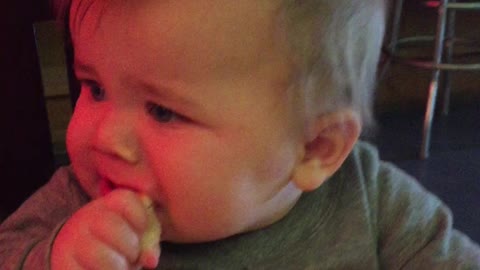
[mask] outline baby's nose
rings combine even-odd
[[[139,160],[139,155],[137,139],[135,128],[134,119],[127,115],[111,111],[106,113],[100,124],[96,133],[95,147],[100,151],[106,154],[111,155],[133,164],[137,163]]]

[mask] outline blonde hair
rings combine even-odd
[[[286,33],[296,70],[293,82],[295,88],[304,90],[303,98],[308,113],[317,115],[343,107],[347,106],[358,112],[364,125],[369,125],[373,123],[372,108],[377,66],[381,50],[385,23],[385,5],[384,0],[283,0],[282,20],[286,27]]]
[[[358,112],[365,126],[373,123],[372,109],[373,91],[375,85],[376,69],[383,37],[385,14],[385,0],[276,0],[283,1],[280,19],[281,25],[286,31],[286,36],[295,68],[291,88],[304,90],[301,96],[307,113],[313,116],[347,106]],[[51,0],[55,15],[64,28],[67,34],[67,42],[71,38],[69,34],[68,19],[71,0]]]

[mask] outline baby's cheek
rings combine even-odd
[[[85,135],[84,131],[76,121],[73,118],[67,131],[66,142],[67,151],[70,159],[72,163],[85,162],[81,160],[87,156],[86,152],[88,148],[87,145],[87,139]]]
[[[72,118],[72,119],[69,124],[67,131],[66,138],[66,144],[67,150],[69,157],[72,162],[76,160],[78,155],[79,145],[81,142],[81,137],[79,137],[78,131],[79,129],[77,128],[78,124],[76,123],[75,118]]]
[[[82,108],[77,104],[77,108],[68,126],[66,138],[66,145],[69,158],[71,163],[71,167],[79,183],[87,192],[91,197],[97,197],[98,193],[98,184],[96,183],[93,175],[94,173],[93,165],[90,157],[91,155],[91,141],[93,133],[93,123],[89,123],[89,118],[85,116],[85,112],[78,110]]]
[[[91,106],[88,106],[84,100],[85,98],[81,96],[76,105],[76,107],[68,127],[66,137],[66,142],[67,150],[71,158],[73,158],[77,155],[79,155],[84,151],[86,151],[93,142],[97,128],[97,117],[95,116],[96,112],[91,109]]]

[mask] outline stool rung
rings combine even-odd
[[[480,70],[480,65],[473,56],[478,57],[480,50],[480,43],[477,38],[461,39],[455,35],[455,19],[462,11],[480,11],[480,0],[473,2],[465,2],[461,0],[421,0],[427,7],[436,9],[438,14],[435,36],[431,35],[430,36],[420,35],[402,38],[398,38],[401,17],[404,0],[394,0],[394,12],[392,22],[392,30],[389,42],[383,49],[390,59],[415,67],[424,68],[433,70],[428,90],[428,99],[424,119],[422,144],[419,156],[423,159],[429,156],[430,139],[432,123],[441,75],[442,71],[446,71],[442,79],[442,83],[444,99],[443,109],[444,113],[448,112],[449,101],[450,97],[450,71],[471,71]],[[422,46],[428,43],[433,43],[433,56],[429,59],[416,57],[413,55],[422,52],[426,47]],[[406,49],[413,45],[415,50],[412,55],[403,55],[397,52],[397,49]],[[457,49],[460,44],[461,50]]]
[[[447,5],[447,9],[464,10],[480,10],[480,2],[472,3],[460,3],[456,2],[458,3],[448,3]]]
[[[456,64],[450,63],[441,63],[437,64],[432,61],[424,61],[416,59],[412,57],[404,56],[400,56],[391,49],[396,47],[395,52],[400,46],[411,45],[416,45],[420,43],[427,42],[431,42],[435,40],[435,36],[427,35],[418,36],[405,37],[397,40],[396,44],[390,44],[388,48],[385,48],[385,52],[396,61],[409,65],[421,68],[454,71],[471,71],[480,70],[480,63],[460,63]],[[475,47],[480,47],[478,41],[463,39],[454,39],[464,44],[475,45]],[[463,53],[467,55],[471,53],[472,54],[478,54],[478,50],[467,53]]]

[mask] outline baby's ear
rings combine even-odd
[[[303,160],[297,165],[293,174],[292,179],[298,188],[304,191],[310,191],[316,189],[337,171],[349,154],[359,137],[361,130],[361,123],[358,114],[351,110],[347,109],[346,109],[322,115],[313,121],[308,128],[307,140],[304,146],[305,154]]]

